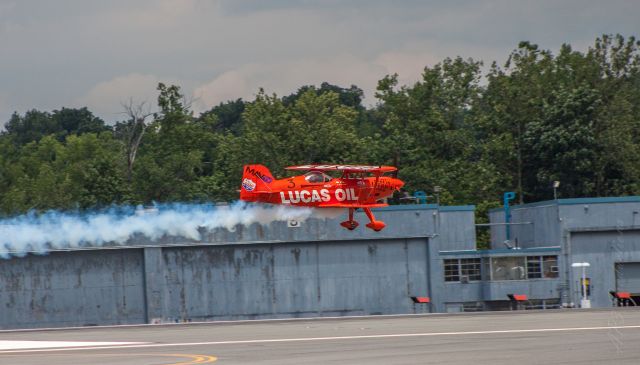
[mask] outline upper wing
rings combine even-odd
[[[382,173],[396,171],[398,168],[391,166],[378,166],[356,165],[301,165],[299,166],[294,166],[286,167],[287,170],[307,170],[330,171],[359,172],[367,172]]]

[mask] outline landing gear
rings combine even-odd
[[[375,220],[375,218],[370,208],[362,208],[369,219],[370,223],[366,224],[366,227],[371,229],[377,232],[381,230],[387,226],[384,222]],[[356,208],[349,208],[349,219],[339,224],[349,230],[353,230],[359,226],[358,222],[353,219],[353,215]]]
[[[349,218],[348,220],[341,223],[339,224],[342,226],[350,230],[353,230],[359,226],[358,222],[353,219],[353,215],[355,210],[354,208],[349,208]]]
[[[380,221],[376,221],[374,216],[370,208],[363,208],[366,214],[370,221],[370,223],[366,224],[366,227],[372,229],[377,232],[382,230],[386,226],[384,222]]]

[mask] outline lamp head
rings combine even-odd
[[[575,263],[571,263],[573,264],[571,266],[575,268],[580,267],[589,267],[590,265],[590,263],[586,262],[579,262]]]

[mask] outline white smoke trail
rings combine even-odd
[[[240,202],[227,206],[218,206],[202,204],[176,204],[160,205],[151,211],[144,214],[132,207],[117,207],[108,211],[85,214],[66,213],[51,211],[41,215],[28,214],[0,221],[0,257],[23,256],[30,252],[45,253],[50,250],[83,247],[98,247],[107,244],[124,244],[135,235],[141,234],[153,240],[166,236],[178,236],[197,241],[201,239],[200,227],[210,230],[218,228],[225,228],[232,231],[238,225],[249,225],[256,223],[265,225],[272,222],[295,220],[302,223],[314,213],[315,209],[277,205],[256,205]],[[328,217],[336,214],[327,211],[317,217]]]

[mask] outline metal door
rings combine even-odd
[[[629,292],[633,294],[640,294],[640,262],[635,262],[631,263],[616,263],[615,267],[616,283],[616,292]]]

